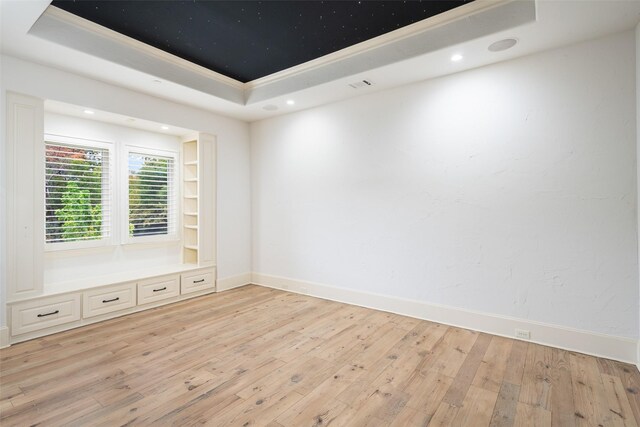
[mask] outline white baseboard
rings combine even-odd
[[[216,288],[217,292],[225,291],[246,285],[251,284],[252,278],[252,273],[245,273],[238,275],[224,278],[216,280]]]
[[[0,348],[4,348],[9,346],[10,345],[9,340],[9,328],[6,326],[1,326],[0,329]]]
[[[607,335],[528,320],[479,312],[391,296],[352,290],[316,283],[263,274],[256,273],[252,274],[252,283],[264,286],[380,310],[501,336],[516,339],[514,335],[516,328],[530,331],[531,339],[527,341],[625,362],[640,365],[640,343],[634,339]]]

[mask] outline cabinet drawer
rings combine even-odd
[[[210,269],[206,270],[200,270],[196,272],[183,273],[181,276],[181,293],[184,294],[198,291],[206,289],[215,288],[215,284],[213,270]]]
[[[86,291],[83,294],[83,317],[86,318],[109,313],[132,307],[136,305],[136,283],[126,284]]]
[[[11,329],[11,333],[13,336],[80,320],[80,293],[49,297],[20,303],[12,304],[11,311],[12,320]]]
[[[169,276],[159,277],[138,282],[138,305],[141,305],[177,296],[180,294],[180,275]]]

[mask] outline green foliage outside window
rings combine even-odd
[[[140,236],[168,234],[169,215],[169,185],[173,159],[130,153],[129,158],[129,236]]]
[[[89,240],[99,239],[103,237],[103,170],[106,151],[61,145],[46,144],[46,242],[51,243],[68,241]]]

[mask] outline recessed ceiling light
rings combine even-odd
[[[288,105],[294,105],[295,103],[295,101],[293,100],[287,100],[286,103]]]
[[[488,48],[488,50],[492,52],[497,52],[506,50],[516,45],[517,43],[517,39],[512,38],[508,38],[492,43]]]
[[[264,106],[263,109],[267,111],[275,111],[279,108],[275,105],[269,104]]]
[[[85,114],[91,115],[95,114],[94,111],[86,109],[84,111]]]
[[[164,125],[160,127],[162,128],[160,129],[164,130],[168,130],[169,128],[168,126]]]
[[[457,62],[463,59],[463,56],[460,54],[455,54],[451,57],[451,61],[456,62]]]

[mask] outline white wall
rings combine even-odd
[[[637,187],[638,192],[640,192],[640,22],[635,29],[635,50],[636,66],[635,70],[636,74],[636,153],[636,165]],[[640,269],[640,193],[637,198],[638,248],[639,263],[638,264]],[[640,370],[640,342],[639,340],[638,345],[637,365]],[[640,313],[639,315],[639,329],[640,327]],[[640,279],[638,286],[640,289]]]
[[[73,74],[6,56],[1,56],[0,61],[0,90],[2,141],[2,151],[5,144],[5,94],[8,90],[42,98],[74,104],[209,133],[217,136],[218,163],[217,168],[217,247],[218,279],[244,274],[250,271],[251,242],[250,227],[250,160],[249,128],[246,123],[201,110]],[[5,269],[3,264],[0,282],[0,322],[4,325]],[[5,194],[3,180],[0,204],[2,223],[4,227]],[[0,159],[0,176],[4,175],[3,150]]]
[[[498,314],[623,337],[638,337],[638,288],[635,99],[635,43],[633,31],[618,35],[254,123],[252,127],[252,171],[253,272]]]
[[[161,265],[173,265],[181,263],[181,243],[176,241],[151,244],[110,245],[98,248],[58,251],[49,251],[45,253],[44,274],[45,283],[57,283],[84,277],[110,274],[116,269],[120,271],[131,271],[146,267]],[[112,143],[115,149],[114,156],[121,156],[126,145],[158,149],[176,152],[180,152],[180,139],[175,136],[144,131],[127,127],[52,113],[45,113],[44,128],[46,134]],[[117,195],[111,217],[116,218],[118,214],[119,200]],[[115,183],[121,183],[122,179],[116,172]],[[111,232],[117,235],[120,230],[114,228]],[[116,189],[115,194],[120,194]]]
[[[6,182],[4,160],[6,156],[6,91],[1,88],[1,73],[0,75],[0,330],[6,325],[5,307],[7,284],[6,240],[6,224],[7,220],[6,211]],[[4,56],[0,55],[0,70],[4,70]]]

